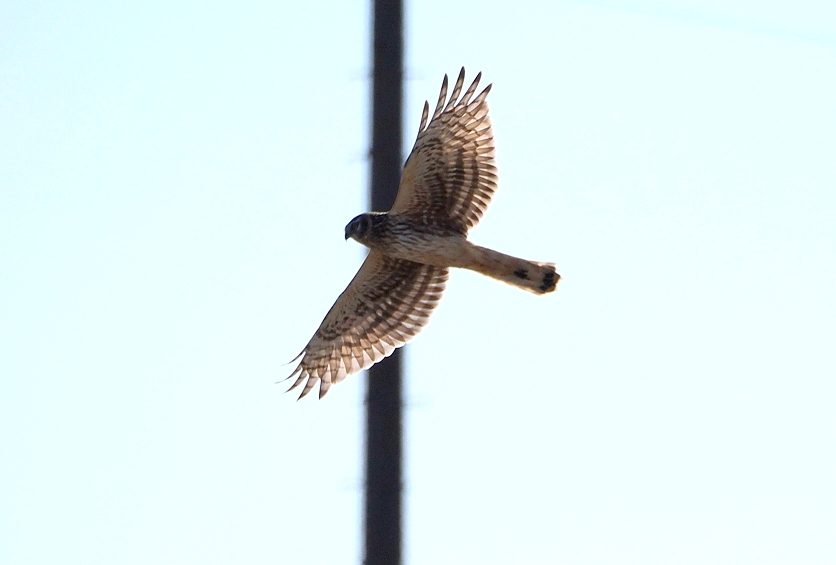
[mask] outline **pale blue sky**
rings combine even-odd
[[[435,99],[443,74],[483,71],[497,139],[500,191],[471,239],[482,245],[557,265],[564,277],[556,293],[540,298],[469,272],[455,272],[427,329],[407,348],[406,564],[836,563],[836,165],[836,3],[821,1],[729,2],[595,0],[570,2],[413,2],[408,8],[405,138],[411,147],[424,99]],[[289,365],[362,261],[363,248],[342,238],[345,222],[366,209],[370,40],[368,3],[148,2],[128,6],[90,2],[6,2],[0,9],[0,558],[3,564],[347,564],[360,562],[364,375],[352,376],[319,401],[284,394]]]

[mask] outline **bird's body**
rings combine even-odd
[[[546,263],[538,263],[506,255],[471,243],[465,234],[453,227],[428,223],[402,215],[383,213],[366,213],[357,217],[346,226],[346,238],[350,237],[367,246],[389,256],[422,264],[469,269],[511,284],[537,294],[542,294],[554,290],[558,281],[553,265]]]
[[[467,239],[468,230],[479,221],[496,189],[493,136],[485,100],[490,90],[489,85],[473,100],[481,73],[459,99],[465,74],[463,68],[449,100],[445,75],[436,109],[428,123],[429,107],[425,104],[418,136],[404,169],[397,197],[391,211],[366,213],[356,217],[345,227],[345,237],[354,239],[371,249],[357,274],[328,313],[313,337],[300,355],[301,361],[289,378],[297,377],[290,390],[304,383],[301,399],[319,382],[321,398],[332,384],[381,360],[416,335],[425,324],[441,296],[451,267],[470,269],[537,294],[553,292],[560,278],[552,264],[528,261],[475,245]]]

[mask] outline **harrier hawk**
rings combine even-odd
[[[297,377],[289,391],[304,383],[299,399],[303,397],[319,382],[320,398],[337,382],[376,363],[410,340],[423,328],[442,295],[450,267],[470,269],[537,294],[553,292],[560,277],[553,264],[528,261],[477,246],[467,240],[467,233],[480,219],[497,187],[493,137],[486,100],[490,85],[474,98],[481,72],[460,98],[464,80],[463,68],[447,101],[448,79],[445,75],[436,107],[428,123],[429,105],[425,102],[417,139],[405,165],[395,202],[389,212],[364,213],[351,220],[345,228],[345,239],[352,238],[371,249],[354,278],[329,311],[310,341],[296,359],[302,359],[289,378]]]

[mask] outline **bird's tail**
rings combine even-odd
[[[489,249],[473,245],[470,249],[471,261],[465,267],[536,294],[545,294],[555,290],[560,277],[552,263],[543,263],[530,261],[511,256]]]

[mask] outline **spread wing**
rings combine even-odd
[[[413,338],[426,324],[431,313],[440,299],[448,277],[448,269],[393,258],[372,250],[354,278],[332,307],[310,341],[299,356],[302,360],[288,379],[297,377],[289,391],[304,383],[299,399],[303,397],[320,381],[319,397],[323,397],[331,385],[376,363]]]
[[[428,125],[429,105],[425,102],[417,139],[405,165],[398,193],[390,213],[416,217],[425,223],[446,225],[464,234],[480,220],[497,187],[497,171],[494,160],[494,143],[486,98],[491,89],[490,85],[471,101],[481,78],[481,72],[459,100],[466,72],[462,68],[449,100],[446,102],[448,79],[445,75],[436,107]]]

